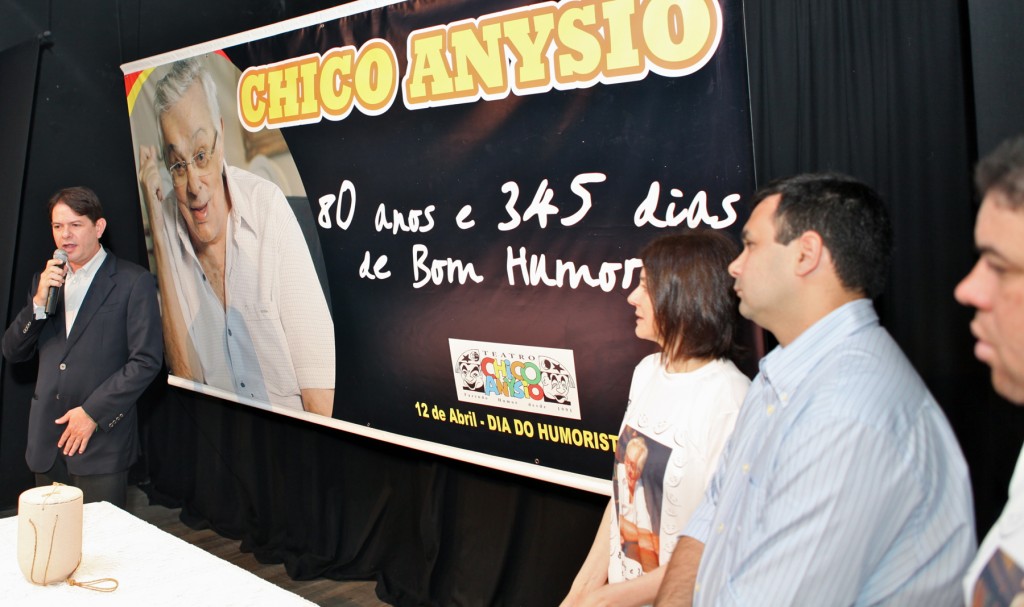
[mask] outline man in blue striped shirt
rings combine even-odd
[[[959,302],[977,309],[970,329],[977,340],[974,351],[977,358],[990,366],[993,386],[1000,395],[1019,405],[1024,404],[1024,137],[1019,136],[1003,143],[978,163],[975,176],[978,191],[983,197],[975,228],[975,241],[980,254],[978,261],[970,273],[956,288],[955,295]],[[986,536],[964,580],[964,598],[968,605],[1017,604],[1019,595],[1024,595],[1024,452],[1021,452],[1011,481],[1009,499],[999,519]]]
[[[780,344],[762,360],[716,473],[672,557],[658,596],[658,605],[952,605],[960,603],[959,582],[975,548],[972,500],[966,463],[944,415],[905,356],[879,323],[871,301],[884,287],[892,245],[891,228],[883,202],[867,185],[841,175],[804,175],[772,183],[754,196],[754,209],[743,231],[744,251],[730,266],[743,315],[772,333]]]

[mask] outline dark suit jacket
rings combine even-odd
[[[66,458],[68,473],[76,475],[108,474],[126,470],[137,459],[139,452],[136,401],[162,368],[162,329],[153,275],[139,266],[116,258],[108,250],[108,256],[97,270],[70,332],[66,337],[63,290],[56,314],[41,320],[35,320],[32,302],[39,276],[34,277],[28,306],[21,310],[5,333],[2,344],[4,356],[10,361],[26,361],[39,352],[39,366],[36,387],[31,404],[26,457],[29,468],[35,473],[46,473],[52,466],[57,456],[64,457],[56,444],[67,425],[53,423],[73,407],[81,406],[99,426],[84,452]]]

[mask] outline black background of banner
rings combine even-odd
[[[632,218],[654,180],[662,185],[657,214],[663,219],[672,187],[685,192],[675,203],[679,213],[701,189],[707,193],[709,214],[725,218],[721,200],[730,194],[745,196],[753,189],[753,164],[741,11],[737,2],[723,2],[723,41],[707,66],[689,76],[668,78],[651,73],[642,81],[536,94],[409,111],[400,98],[381,116],[366,116],[355,109],[346,119],[282,128],[316,216],[320,196],[338,195],[343,179],[353,182],[357,194],[354,218],[347,230],[319,228],[335,317],[338,370],[334,417],[408,436],[602,478],[609,476],[611,453],[418,417],[415,403],[475,413],[482,424],[486,414],[617,435],[633,367],[653,346],[635,339],[633,308],[624,300],[640,278],[637,271],[625,289],[620,270],[615,290],[524,285],[518,270],[512,287],[506,272],[507,246],[517,255],[545,255],[551,277],[556,258],[588,265],[595,276],[603,262],[624,263],[659,233],[687,228],[636,228]],[[573,350],[582,418],[578,421],[458,402],[447,338]],[[386,39],[397,52],[400,78],[407,74],[407,37],[413,31],[527,5],[523,2],[458,2],[412,1],[253,41],[224,51],[241,70],[345,46],[360,47],[372,38]],[[426,245],[430,259],[454,258],[472,264],[484,282],[413,287],[412,245]],[[521,190],[515,208],[523,215],[544,179],[554,192],[552,204],[562,210],[541,228],[535,218],[503,233],[496,225],[510,219],[501,185],[514,180]],[[377,232],[374,221],[380,204],[405,216],[434,204],[434,227],[427,233]],[[569,190],[573,178],[582,173],[604,173],[608,181],[588,185],[593,206],[580,223],[567,228],[558,221],[580,209],[580,199]],[[357,277],[367,251],[373,260],[386,254],[391,277],[373,281]],[[465,203],[472,206],[473,229],[456,228],[455,216]],[[730,228],[738,233],[742,216]]]

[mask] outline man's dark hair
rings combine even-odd
[[[753,206],[776,194],[782,195],[774,217],[777,243],[787,244],[807,231],[813,231],[820,235],[833,260],[837,275],[845,288],[873,299],[883,292],[888,275],[893,245],[892,229],[888,213],[880,196],[869,186],[849,176],[833,173],[821,174],[806,174],[774,181],[757,192],[753,199]]]
[[[1024,136],[1017,136],[1003,142],[994,150],[979,162],[975,171],[975,181],[979,194],[984,197],[991,191],[1001,192],[1004,196],[1006,203],[1015,210],[1024,209]]]
[[[697,230],[679,234],[663,236],[649,243],[640,254],[646,278],[646,289],[653,305],[654,323],[664,349],[663,362],[690,359],[735,357],[738,350],[737,339],[739,327],[738,299],[733,289],[733,279],[728,272],[728,265],[737,255],[737,245],[725,234],[711,230]]]
[[[52,210],[59,202],[67,205],[75,214],[88,217],[94,224],[104,216],[102,207],[98,197],[92,189],[82,186],[75,186],[62,189],[55,193],[49,200],[48,214],[52,220]]]

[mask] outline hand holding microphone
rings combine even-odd
[[[46,267],[40,276],[39,285],[33,301],[38,305],[42,305],[45,300],[45,311],[48,316],[56,313],[59,291],[64,282],[64,277],[66,273],[66,266],[68,259],[67,253],[62,249],[56,249],[52,259],[48,261]]]

